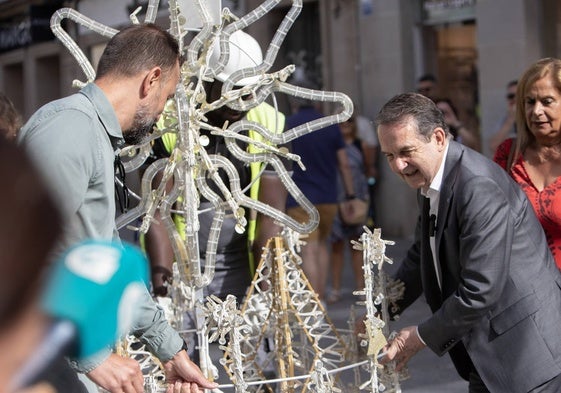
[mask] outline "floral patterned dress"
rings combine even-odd
[[[515,161],[510,172],[511,176],[521,187],[526,194],[531,203],[538,218],[544,230],[549,247],[555,259],[557,265],[561,270],[561,177],[559,177],[552,183],[546,187],[541,192],[537,190],[529,176],[524,165],[523,157],[521,154]],[[514,139],[511,138],[504,141],[498,148],[495,154],[494,161],[502,167],[506,169],[510,149],[514,147]]]

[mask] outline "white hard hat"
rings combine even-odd
[[[263,57],[261,49],[257,41],[251,35],[239,30],[231,34],[229,38],[229,57],[228,62],[216,77],[217,80],[224,82],[235,72],[245,68],[256,67],[262,63]],[[220,44],[219,39],[215,39],[213,47],[209,59],[209,64],[213,66],[219,61],[220,55]],[[259,76],[251,76],[240,80],[236,82],[236,86],[244,86],[258,81]]]

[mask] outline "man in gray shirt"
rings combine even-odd
[[[116,34],[109,42],[100,60],[95,81],[87,85],[77,94],[49,103],[37,111],[19,133],[18,140],[28,150],[57,197],[66,222],[64,237],[59,251],[85,238],[106,239],[118,237],[115,224],[114,177],[115,150],[126,144],[136,144],[149,133],[164,107],[165,102],[173,95],[180,76],[178,44],[171,35],[152,24],[132,25]],[[146,301],[139,305],[139,316],[132,331],[163,364],[168,383],[181,392],[195,392],[203,388],[213,389],[217,385],[206,380],[199,369],[189,358],[183,348],[183,341],[167,322],[161,309],[157,307],[146,290]],[[132,359],[124,358],[108,351],[77,363],[76,368],[109,392],[143,392],[143,377],[138,363]]]

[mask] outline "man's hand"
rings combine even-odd
[[[112,393],[144,393],[144,379],[138,363],[132,359],[119,356],[115,354],[111,354],[106,360],[93,370],[87,374],[87,377],[104,389]]]
[[[187,354],[184,350],[181,350],[171,359],[163,364],[168,386],[166,393],[198,393],[203,391],[203,389],[213,389],[219,385],[215,382],[211,382],[205,378],[198,366],[190,360]]]
[[[366,318],[366,314],[365,314],[360,317],[356,319],[354,329],[354,333],[357,337],[360,334],[366,334],[366,327],[365,322]]]
[[[381,364],[385,364],[393,360],[396,360],[396,371],[400,371],[415,354],[425,347],[425,345],[420,339],[418,335],[416,326],[411,326],[402,329],[396,337],[387,345],[382,350],[382,352],[386,352],[386,356],[380,361]]]

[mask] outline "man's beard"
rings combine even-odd
[[[140,107],[135,114],[132,125],[127,131],[123,133],[123,137],[127,145],[136,145],[142,143],[150,133],[152,130],[156,121],[153,117],[149,116],[145,107]]]

